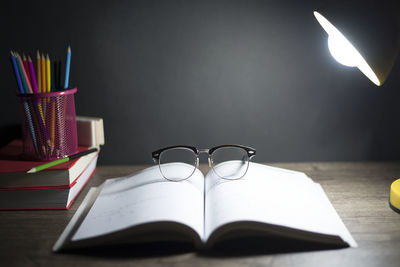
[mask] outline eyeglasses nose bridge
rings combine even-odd
[[[208,158],[208,163],[210,168],[212,168],[212,160],[209,156]]]

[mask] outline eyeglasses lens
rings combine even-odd
[[[187,179],[193,174],[196,168],[197,158],[196,154],[192,150],[185,148],[173,148],[163,151],[160,155],[159,162],[160,170],[163,176],[167,179],[173,181],[179,181]]]
[[[212,167],[215,172],[219,177],[232,180],[242,178],[246,174],[249,164],[249,158],[246,150],[238,147],[222,147],[217,149],[212,153],[211,157]]]

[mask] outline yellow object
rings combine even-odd
[[[398,179],[391,184],[390,197],[390,202],[391,208],[397,212],[400,212],[400,179]]]
[[[51,92],[51,76],[50,59],[48,53],[47,55],[46,62],[46,66],[47,70],[46,68],[47,80],[47,92]]]
[[[37,51],[37,76],[38,88],[38,92],[41,93],[42,93],[42,83],[41,68],[42,70],[41,65],[41,60],[39,51]]]
[[[42,105],[39,103],[38,104],[39,110],[42,120],[44,127],[45,125],[45,118],[44,118]]]
[[[52,104],[51,122],[50,135],[50,153],[53,154],[55,142],[55,102],[50,103]]]

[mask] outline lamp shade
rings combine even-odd
[[[314,15],[329,36],[329,47],[332,54],[339,62],[349,66],[356,66],[373,82],[379,86],[385,81],[391,70],[397,55],[399,48],[399,38],[397,21],[391,3],[384,3],[376,1],[367,1],[357,1],[335,2],[331,4],[323,6],[314,11]]]

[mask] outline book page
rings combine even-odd
[[[98,197],[80,226],[72,238],[73,241],[100,236],[122,230],[137,225],[153,222],[167,221],[185,224],[195,230],[201,238],[203,236],[204,189],[204,177],[198,169],[188,180],[177,182],[172,182],[165,179],[161,174],[158,166],[153,166],[133,175],[121,178],[108,179],[105,183]],[[176,165],[176,171],[179,172],[182,166]]]
[[[213,171],[209,172],[206,178],[205,225],[205,239],[208,239],[213,231],[224,224],[240,221],[251,221],[277,225],[307,231],[331,235],[343,236],[343,231],[347,231],[334,210],[321,195],[321,189],[309,178],[304,174],[254,163],[250,163],[247,174],[239,180],[225,180],[217,177]]]

